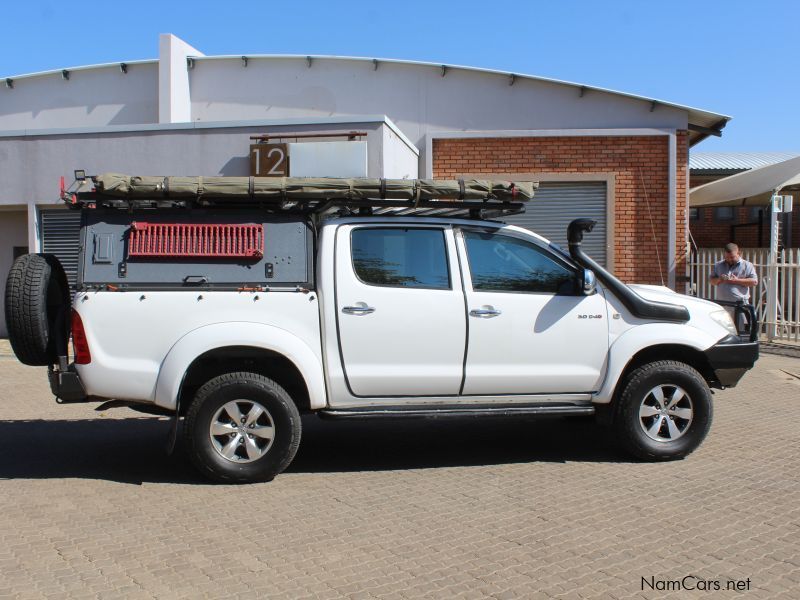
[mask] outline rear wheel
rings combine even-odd
[[[187,412],[184,427],[184,433],[190,458],[202,473],[215,481],[237,483],[269,481],[289,465],[298,448],[301,434],[300,415],[290,396],[275,382],[259,374],[241,372],[222,375],[211,380],[199,389]]]
[[[674,361],[658,361],[641,366],[628,375],[616,400],[613,418],[613,426],[618,439],[627,450],[641,459],[654,461],[677,459],[687,456],[702,443],[711,425],[713,410],[710,391],[701,374],[688,365]]]

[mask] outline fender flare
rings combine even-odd
[[[211,350],[234,346],[248,346],[276,352],[284,356],[293,363],[304,378],[309,393],[310,409],[323,408],[326,404],[326,398],[323,369],[320,358],[303,340],[283,329],[274,326],[252,322],[227,322],[202,326],[184,335],[170,350],[161,365],[156,384],[154,404],[172,410],[176,408],[177,397],[186,372],[196,358]]]
[[[720,340],[697,328],[677,323],[646,323],[631,328],[618,337],[609,348],[606,376],[600,389],[593,397],[593,402],[599,404],[606,404],[612,401],[619,380],[631,360],[636,354],[649,347],[667,345],[674,345],[685,346],[701,352],[705,351]]]

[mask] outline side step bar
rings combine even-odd
[[[595,407],[591,405],[576,405],[478,406],[445,406],[387,407],[372,407],[348,409],[328,409],[322,410],[318,413],[321,418],[334,420],[388,418],[437,419],[503,417],[528,416],[590,416],[595,414]]]

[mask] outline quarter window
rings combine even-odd
[[[387,228],[358,228],[353,231],[351,236],[352,258],[354,270],[359,279],[365,283],[373,285],[409,288],[450,289],[451,285],[443,229]]]
[[[473,289],[484,291],[511,292],[555,293],[570,294],[574,292],[575,276],[573,271],[547,255],[533,244],[517,238],[504,235],[466,231],[464,235],[469,263]]]

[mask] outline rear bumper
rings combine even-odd
[[[75,403],[87,401],[87,393],[79,376],[75,369],[74,365],[70,365],[68,369],[64,371],[49,369],[48,374],[51,390],[59,403]]]
[[[759,341],[750,341],[749,337],[731,335],[704,351],[719,387],[734,387],[748,370],[752,368],[759,355]]]

